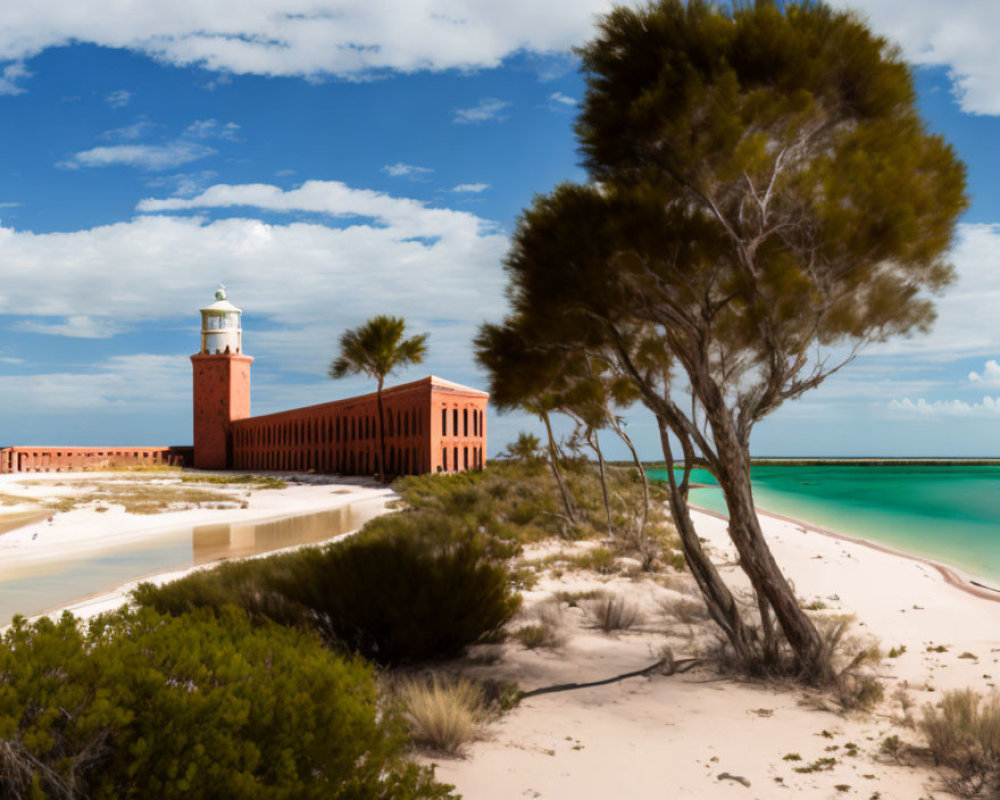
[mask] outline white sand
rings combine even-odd
[[[234,502],[247,504],[247,508],[197,508],[147,515],[126,513],[120,506],[110,506],[104,513],[88,507],[51,515],[51,522],[44,520],[0,535],[0,579],[16,576],[23,571],[44,568],[45,561],[65,558],[69,555],[111,552],[166,532],[203,524],[260,522],[296,515],[337,509],[348,504],[377,499],[392,500],[395,496],[391,490],[370,480],[313,475],[287,475],[275,473],[275,477],[288,479],[288,485],[282,489],[247,489],[208,484],[192,484],[190,488],[200,488],[232,495]],[[171,480],[171,475],[115,473],[31,473],[0,476],[0,493],[44,499],[84,491],[87,481],[112,479]],[[137,579],[66,607],[76,615],[85,618],[120,606],[137,583]],[[182,570],[135,577],[158,583],[174,580],[209,564]],[[5,506],[4,514],[15,514],[34,509],[37,505]]]
[[[454,784],[468,800],[519,798],[718,798],[845,797],[911,800],[944,793],[932,769],[897,765],[878,753],[888,734],[919,744],[919,734],[899,724],[902,708],[892,695],[907,682],[915,711],[939,698],[945,689],[967,687],[988,692],[1000,673],[1000,604],[955,588],[934,566],[808,530],[794,522],[764,516],[762,523],[776,557],[805,601],[822,600],[835,613],[856,614],[858,633],[876,636],[885,650],[905,644],[905,655],[885,661],[879,672],[886,685],[886,699],[874,712],[843,714],[819,709],[804,692],[720,678],[705,670],[673,676],[639,677],[604,686],[527,698],[517,709],[489,727],[484,740],[472,744],[465,759],[434,758],[440,779]],[[692,654],[694,643],[684,638],[684,626],[664,616],[656,600],[673,594],[652,582],[615,578],[603,586],[629,597],[647,609],[642,629],[610,637],[588,628],[582,610],[563,607],[569,639],[559,651],[527,650],[516,643],[490,648],[502,658],[498,664],[479,668],[483,674],[517,681],[522,691],[558,683],[598,680],[645,667],[656,660],[658,647],[668,643],[678,659]],[[724,521],[696,512],[697,530],[712,546],[728,580],[740,586],[742,575],[734,565]],[[529,606],[559,590],[578,590],[600,585],[570,572],[557,579],[545,578],[527,598]],[[801,775],[793,770],[825,756],[838,760],[831,770]],[[844,755],[847,741],[858,745],[858,756]],[[750,781],[750,786],[719,776],[727,773]],[[928,652],[929,646],[945,645],[946,653]],[[783,760],[786,754],[800,754],[802,761]]]

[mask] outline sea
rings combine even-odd
[[[928,465],[849,465],[832,463],[827,465],[756,465],[750,470],[755,504],[760,509],[790,517],[843,534],[946,563],[996,586],[1000,586],[1000,466]],[[690,490],[690,504],[725,514],[726,508],[722,494],[710,472],[694,468],[691,482],[706,485]],[[650,479],[666,480],[666,470],[649,469]]]

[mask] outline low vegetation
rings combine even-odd
[[[937,706],[926,705],[919,727],[927,739],[930,753],[936,763],[951,771],[944,777],[949,790],[963,797],[1000,797],[1000,697],[995,693],[985,696],[967,689],[946,693]]]
[[[335,656],[313,635],[275,625],[255,626],[234,608],[215,614],[202,610],[174,620],[147,610],[104,615],[83,628],[68,613],[56,622],[46,619],[30,624],[18,619],[0,642],[0,795],[10,800],[139,797],[193,800],[238,796],[248,798],[451,798],[449,788],[436,783],[430,771],[408,762],[396,717],[380,711],[373,669],[360,660]]]
[[[608,633],[633,629],[642,621],[643,617],[642,613],[638,606],[621,596],[616,595],[592,600],[587,604],[586,609],[593,625],[603,632]]]
[[[479,733],[486,714],[486,700],[482,689],[477,683],[464,678],[433,675],[428,678],[411,678],[402,682],[397,692],[404,718],[408,726],[412,740],[421,747],[451,755],[458,755],[464,746],[476,738]]]
[[[608,524],[597,472],[591,463],[579,457],[562,461],[564,479],[574,499],[576,522],[569,525],[562,508],[557,487],[551,472],[540,458],[491,462],[489,470],[447,476],[431,475],[405,477],[393,484],[407,508],[433,510],[452,516],[459,516],[495,534],[524,544],[548,538],[559,538],[568,540],[608,539]],[[611,571],[615,559],[622,557],[636,558],[646,569],[683,568],[682,559],[678,560],[679,541],[669,521],[664,505],[667,495],[664,486],[650,485],[649,521],[639,537],[635,510],[641,506],[643,485],[636,468],[609,467],[606,472],[612,508],[612,538],[594,557],[595,565]]]
[[[271,476],[249,474],[239,475],[216,474],[212,473],[201,474],[197,473],[181,473],[179,476],[182,483],[202,483],[229,486],[245,486],[257,489],[282,489],[287,487],[287,481]]]
[[[243,609],[254,619],[274,621],[316,630],[331,644],[360,654],[380,664],[391,665],[459,655],[467,645],[498,631],[518,609],[519,597],[514,591],[507,561],[517,549],[512,543],[481,534],[466,521],[434,513],[407,512],[374,519],[349,541],[317,548],[308,548],[270,558],[226,564],[214,570],[200,572],[164,586],[141,585],[134,594],[137,602],[174,616],[203,606],[219,610],[230,604]]]

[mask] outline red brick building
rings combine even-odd
[[[241,310],[229,303],[223,290],[216,293],[216,302],[202,311],[201,351],[193,357],[194,467],[208,469],[305,471],[369,475],[380,472],[377,398],[373,394],[257,417],[250,417],[250,358],[242,352]],[[386,472],[391,475],[462,471],[481,468],[485,459],[486,437],[485,412],[489,394],[432,376],[384,390]]]
[[[19,446],[0,449],[0,473],[65,471],[109,469],[139,466],[182,466],[191,459],[191,447],[29,447]]]
[[[0,473],[104,468],[141,465],[184,464],[202,469],[309,471],[367,476],[380,472],[377,401],[375,393],[258,417],[250,417],[250,366],[254,360],[242,352],[241,310],[230,304],[221,288],[213,304],[202,310],[201,351],[193,357],[193,449],[181,447],[135,448],[111,447],[0,448]],[[465,471],[483,468],[486,450],[486,408],[489,394],[432,376],[384,390],[386,472],[391,475]]]

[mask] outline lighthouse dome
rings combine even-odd
[[[200,353],[205,354],[236,354],[242,351],[242,337],[241,320],[242,310],[228,301],[224,285],[215,292],[215,302],[201,310],[202,322]]]

